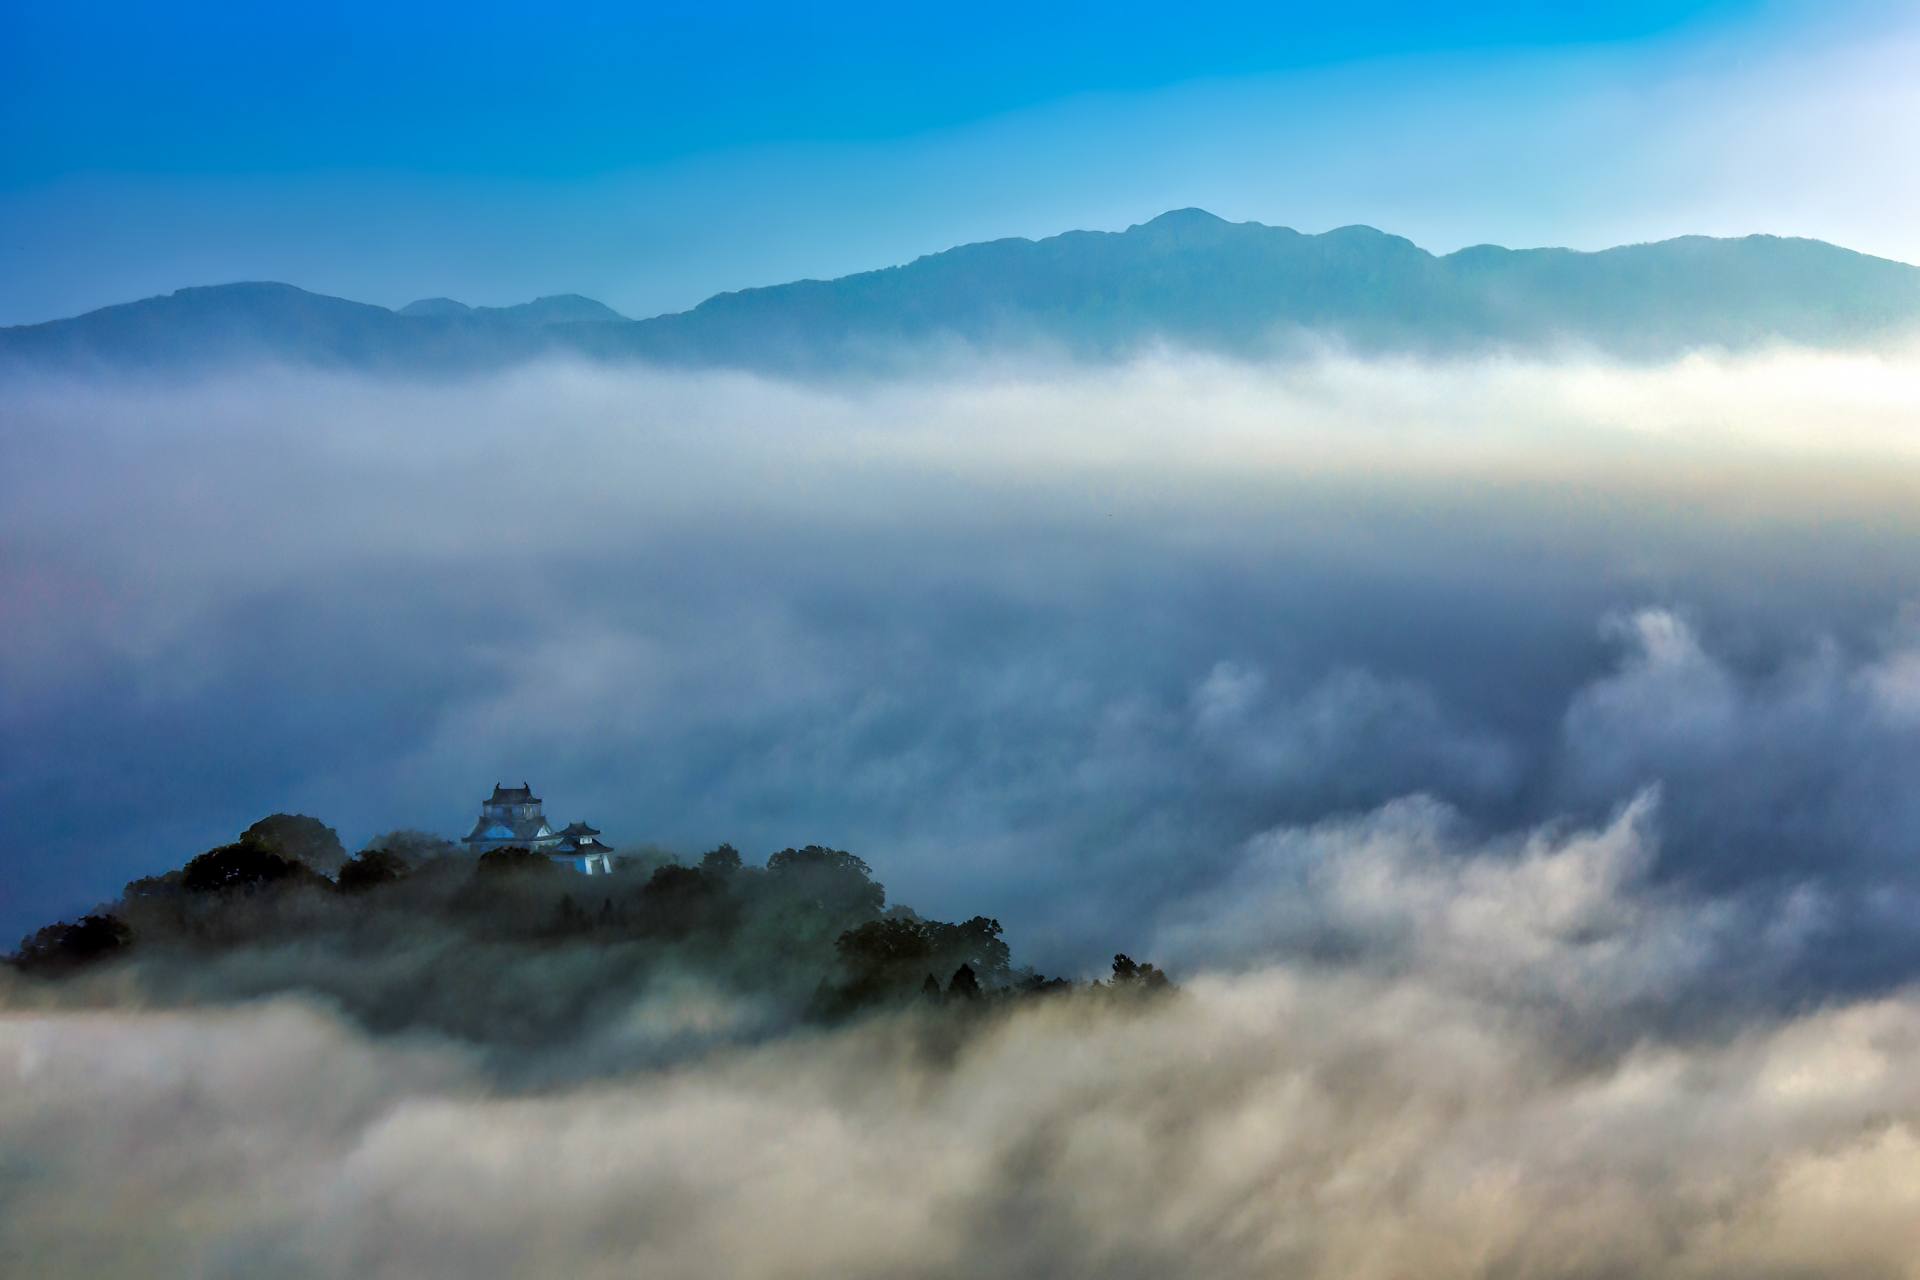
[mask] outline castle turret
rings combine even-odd
[[[612,848],[598,840],[599,830],[577,821],[555,833],[542,812],[542,802],[526,783],[518,788],[506,788],[496,783],[493,793],[484,803],[473,830],[462,842],[474,854],[507,847],[522,847],[547,854],[551,859],[583,874],[609,874],[612,869]]]
[[[559,837],[553,832],[542,811],[542,801],[532,794],[530,786],[524,784],[519,788],[506,788],[496,783],[492,796],[481,805],[481,813],[472,831],[462,842],[472,852],[478,854],[494,849],[518,846],[543,851],[551,850],[559,844]]]

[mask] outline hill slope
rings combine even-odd
[[[1238,355],[1267,354],[1313,338],[1375,352],[1590,346],[1631,358],[1655,358],[1706,345],[1738,349],[1777,340],[1827,348],[1875,341],[1920,329],[1920,268],[1805,239],[1692,237],[1590,253],[1480,246],[1438,258],[1401,238],[1356,225],[1313,236],[1183,209],[1120,233],[1073,232],[1038,241],[1011,239],[964,246],[881,271],[721,294],[686,312],[630,322],[591,300],[568,295],[508,308],[469,308],[446,299],[424,300],[395,312],[268,283],[197,288],[40,325],[0,330],[0,362],[72,368],[187,368],[263,359],[355,368],[420,371],[474,368],[564,351],[602,359],[799,371],[891,364],[933,344],[995,349],[1044,344],[1089,359],[1114,358],[1156,341]]]

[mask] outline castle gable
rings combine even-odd
[[[542,802],[525,783],[519,788],[508,788],[496,783],[492,795],[483,802],[473,829],[461,842],[475,855],[506,847],[523,847],[540,852],[585,874],[606,874],[612,871],[611,848],[597,839],[599,831],[578,820],[556,833],[542,811]]]

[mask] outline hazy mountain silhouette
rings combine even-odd
[[[1805,239],[1689,237],[1592,253],[1479,246],[1438,258],[1402,238],[1357,225],[1313,236],[1254,223],[1233,224],[1189,208],[1118,233],[1073,232],[1035,242],[1017,238],[964,246],[889,269],[717,295],[688,312],[632,321],[589,299],[568,294],[508,308],[472,308],[445,298],[421,300],[396,312],[267,283],[196,288],[48,323],[0,330],[0,362],[63,367],[190,368],[256,359],[371,369],[458,370],[564,352],[604,359],[787,370],[883,366],[911,359],[929,346],[1052,347],[1089,360],[1118,357],[1155,342],[1238,355],[1261,355],[1325,339],[1369,352],[1592,347],[1630,358],[1656,358],[1707,345],[1738,350],[1778,340],[1827,348],[1884,340],[1920,329],[1920,268]]]
[[[541,297],[531,302],[502,308],[472,307],[444,297],[419,300],[401,308],[394,314],[407,317],[437,317],[496,318],[521,323],[541,325],[568,322],[623,322],[628,319],[600,302],[577,295],[570,294]]]

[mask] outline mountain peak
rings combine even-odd
[[[397,311],[398,315],[414,317],[431,317],[464,316],[472,313],[473,308],[446,297],[435,297],[413,301]]]
[[[531,302],[499,309],[481,308],[482,312],[491,312],[526,323],[547,324],[577,322],[625,322],[626,317],[597,301],[577,294],[540,296]]]
[[[902,266],[825,281],[803,281],[717,296],[688,312],[635,321],[580,295],[550,295],[514,306],[470,308],[447,298],[423,299],[395,312],[263,282],[187,290],[70,319],[0,331],[0,364],[184,366],[273,357],[322,365],[422,369],[495,367],[566,350],[592,358],[780,370],[828,369],[885,363],[924,344],[1005,348],[1040,342],[1085,358],[1116,360],[1157,343],[1255,357],[1298,349],[1303,334],[1365,352],[1595,349],[1636,358],[1662,358],[1701,347],[1744,349],[1777,342],[1844,348],[1920,330],[1920,269],[1809,240],[1690,238],[1590,252],[1482,246],[1437,258],[1408,240],[1360,224],[1311,235],[1187,207],[1117,233],[1073,232],[1039,241],[1011,238],[947,251]]]
[[[622,322],[628,318],[601,303],[577,294],[540,296],[531,302],[501,307],[471,307],[449,298],[437,297],[419,300],[400,308],[396,314],[406,317],[439,319],[469,317],[532,325],[585,322]]]
[[[1141,227],[1174,230],[1203,227],[1216,228],[1232,225],[1225,220],[1205,210],[1195,207],[1189,207],[1166,212],[1140,225]]]

